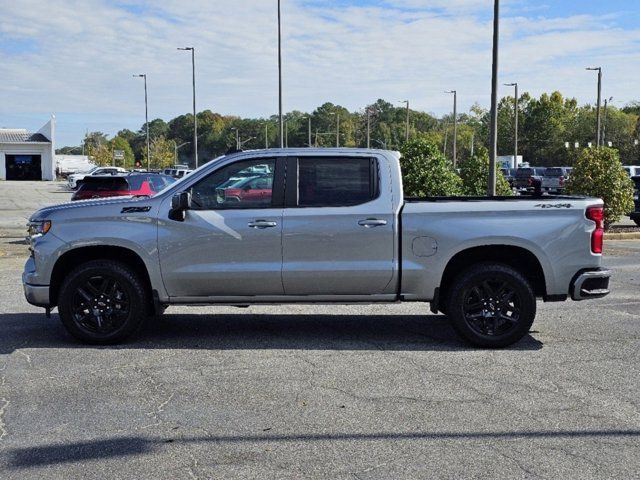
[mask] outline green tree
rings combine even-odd
[[[96,166],[108,166],[112,165],[113,161],[113,157],[112,150],[108,142],[95,144],[90,143],[86,150],[88,156]]]
[[[462,194],[462,181],[453,168],[452,164],[443,155],[437,144],[427,140],[418,138],[405,143],[401,149],[402,156],[400,160],[402,172],[404,192],[406,196],[426,197],[437,196],[450,196]]]
[[[150,144],[150,169],[161,169],[173,166],[175,153],[173,141],[167,140],[164,136],[160,136],[153,139]],[[142,164],[145,169],[147,165],[146,150],[143,154],[143,162]]]
[[[460,169],[460,174],[462,181],[464,195],[473,196],[482,196],[486,195],[488,182],[489,166],[489,157],[486,148],[480,147],[475,155],[471,158],[463,162]],[[501,170],[496,165],[496,194],[499,196],[509,196],[513,194],[511,189]]]
[[[617,150],[608,148],[594,148],[582,150],[575,163],[569,179],[565,185],[566,193],[573,194],[586,195],[600,198],[604,201],[605,229],[618,220],[623,215],[633,210],[633,183],[624,170]]]
[[[109,146],[112,152],[115,150],[119,150],[124,152],[124,160],[118,160],[115,162],[116,166],[120,166],[124,168],[131,168],[134,166],[135,160],[133,152],[131,146],[126,138],[120,136],[116,136],[109,142]]]

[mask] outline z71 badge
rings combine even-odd
[[[555,208],[571,208],[573,204],[567,203],[548,204],[544,204],[540,203],[542,204],[536,204],[535,207],[539,207],[544,209]]]

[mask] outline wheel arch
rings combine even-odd
[[[94,260],[110,260],[120,262],[133,269],[140,277],[148,294],[148,298],[153,298],[152,294],[153,292],[149,272],[145,263],[141,257],[134,251],[126,247],[116,246],[101,245],[99,246],[88,246],[75,248],[66,252],[60,256],[53,267],[50,284],[50,299],[51,305],[57,305],[60,288],[66,276],[75,268],[81,264]]]
[[[439,307],[445,304],[453,280],[463,271],[474,265],[481,263],[497,263],[509,266],[522,274],[530,283],[534,292],[537,297],[545,297],[547,290],[546,280],[541,262],[533,252],[523,247],[510,245],[484,245],[465,249],[455,254],[448,262],[443,272],[437,296],[437,303]]]

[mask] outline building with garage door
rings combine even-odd
[[[38,132],[32,133],[24,129],[0,128],[0,180],[55,180],[55,120],[53,116]]]

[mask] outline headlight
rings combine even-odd
[[[38,221],[33,221],[28,223],[28,236],[31,238],[38,236],[41,236],[45,234],[50,230],[51,226],[51,220],[40,220]]]

